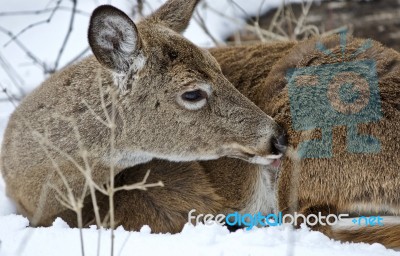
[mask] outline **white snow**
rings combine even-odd
[[[288,255],[310,256],[315,255],[347,255],[352,256],[363,255],[400,255],[400,253],[386,249],[380,244],[362,244],[342,243],[331,240],[321,233],[312,231],[304,227],[298,230],[293,230],[287,226],[264,228],[254,228],[249,231],[240,230],[230,234],[226,228],[216,225],[209,226],[201,225],[194,227],[188,224],[181,233],[175,235],[167,234],[150,234],[150,228],[145,226],[138,232],[128,232],[119,227],[115,232],[115,255]],[[0,175],[0,256],[18,255],[45,256],[81,255],[80,233],[78,229],[69,228],[66,223],[58,218],[51,228],[30,228],[28,220],[22,216],[16,214],[15,205],[6,197],[4,182]],[[29,92],[47,77],[38,65],[32,64],[32,60],[13,42],[3,46],[11,39],[0,31],[0,85],[17,98],[21,93],[16,85],[20,85],[24,92]],[[53,66],[68,26],[70,12],[60,9],[50,22],[33,28],[18,37],[32,53],[49,66]],[[244,11],[233,7],[228,0],[206,0],[207,4],[226,15],[237,19],[238,24],[200,6],[198,9],[215,39],[220,41],[243,22]],[[60,60],[61,68],[87,47],[86,33],[89,16],[77,15],[70,40]],[[82,230],[85,255],[96,255],[100,243],[100,255],[110,255],[110,230],[97,230],[93,228]],[[40,15],[6,16],[0,14],[0,27],[11,31],[15,34],[30,24],[47,19],[51,13],[48,12]],[[40,0],[2,0],[0,12],[28,10],[38,10],[54,6],[56,1]],[[247,13],[253,15],[279,4],[281,0],[235,0]],[[213,46],[212,40],[193,21],[184,35],[200,46]],[[4,93],[0,93],[0,142],[9,116],[14,108]],[[111,2],[100,0],[79,0],[78,9],[90,13],[97,5]],[[127,12],[134,4],[134,0],[112,0],[112,4]],[[146,8],[147,13],[156,8],[164,1],[158,0],[151,0]],[[2,65],[2,61],[8,61],[14,71],[6,72]],[[71,8],[71,1],[62,1],[62,6]],[[261,2],[266,3],[260,8]]]
[[[115,255],[226,255],[232,256],[237,255],[272,255],[276,256],[283,255],[288,255],[288,252],[293,251],[293,255],[321,256],[338,255],[344,256],[387,255],[399,255],[399,253],[386,249],[380,244],[369,245],[365,244],[341,244],[328,238],[319,232],[310,231],[306,227],[293,232],[289,226],[260,229],[255,228],[250,231],[240,230],[232,234],[225,228],[215,224],[210,226],[204,225],[194,226],[186,225],[181,233],[173,235],[169,234],[150,234],[150,228],[145,226],[138,232],[128,232],[120,228],[116,228],[114,244]],[[58,219],[54,222],[53,226],[48,228],[27,228],[28,222],[23,216],[14,215],[0,217],[0,235],[1,245],[0,252],[1,256],[22,255],[36,256],[51,255],[80,255],[81,251],[79,230],[69,228],[62,220]],[[100,235],[100,255],[110,255],[111,242],[109,230],[99,230],[92,228],[83,230],[83,238],[85,255],[96,255],[99,237]]]

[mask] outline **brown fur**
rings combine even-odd
[[[373,47],[357,57],[356,60],[371,59],[376,60],[383,116],[379,122],[358,125],[358,133],[374,135],[381,143],[381,152],[377,154],[360,154],[348,153],[346,149],[346,126],[333,127],[333,157],[328,159],[305,159],[301,161],[299,171],[294,166],[294,161],[285,157],[278,182],[278,209],[285,212],[316,213],[320,211],[326,214],[352,213],[358,215],[400,215],[400,160],[398,156],[400,149],[400,139],[398,126],[400,125],[400,55],[396,51],[386,48],[377,42],[373,42]],[[211,51],[220,64],[225,75],[236,87],[287,130],[290,144],[294,149],[306,138],[318,138],[318,129],[311,132],[293,131],[287,91],[286,71],[290,68],[332,63],[336,60],[316,50],[315,45],[318,39],[312,39],[295,45],[291,43],[283,43],[275,45],[232,47],[225,49],[215,49]],[[400,235],[397,230],[398,226],[380,227],[348,231],[341,231],[317,228],[333,238],[344,241],[365,242],[379,242],[389,247],[400,247]],[[320,40],[337,55],[340,51],[338,35]],[[346,58],[358,48],[365,40],[348,38]],[[242,81],[255,81],[247,86],[242,86]],[[262,72],[269,73],[264,79],[258,77]],[[297,170],[300,180],[292,180]],[[253,56],[264,56],[253,61]]]
[[[179,34],[187,25],[197,1],[170,0],[148,19],[135,25],[123,12],[109,6],[103,6],[96,9],[92,15],[89,30],[89,41],[94,55],[53,75],[33,92],[23,100],[11,117],[6,130],[1,152],[1,168],[6,184],[7,194],[16,202],[19,211],[28,216],[33,225],[49,225],[58,214],[67,208],[58,201],[54,187],[67,197],[69,189],[74,197],[80,197],[84,191],[86,179],[82,173],[90,168],[93,181],[100,186],[108,183],[112,167],[116,175],[126,168],[158,158],[174,161],[186,161],[214,159],[225,156],[238,157],[253,162],[271,163],[279,155],[273,152],[277,137],[281,136],[281,128],[253,103],[237,91],[223,75],[217,62],[208,52],[195,46]],[[200,105],[184,99],[182,95],[195,90],[200,91]],[[107,120],[108,115],[116,121],[105,126],[100,120]],[[116,126],[114,140],[110,128]],[[101,96],[102,91],[104,95],[104,105]]]
[[[215,215],[219,213],[227,214],[236,211],[246,213],[250,211],[255,213],[260,211],[266,214],[275,211],[275,202],[265,202],[261,209],[253,210],[249,209],[249,201],[257,191],[254,187],[258,180],[261,173],[267,171],[261,169],[258,165],[249,164],[245,161],[228,158],[222,158],[218,160],[186,163],[173,163],[161,160],[154,160],[149,163],[126,169],[116,176],[116,187],[131,184],[142,181],[146,171],[150,170],[148,182],[153,183],[162,180],[165,187],[151,188],[145,191],[137,190],[119,191],[114,195],[115,207],[115,219],[118,224],[129,230],[139,230],[145,223],[151,227],[152,233],[169,232],[173,233],[180,232],[188,220],[188,212],[194,208],[197,214],[205,214],[210,213]],[[85,206],[82,210],[85,228],[95,224],[93,207],[90,196],[87,196]],[[101,216],[105,225],[108,226],[109,198],[101,193],[96,194]],[[70,209],[56,215],[66,220],[69,225],[76,227],[78,225],[76,213]],[[271,185],[274,185],[276,176],[270,173]],[[268,192],[273,196],[275,190],[272,186]]]
[[[141,190],[129,191],[123,190],[116,193],[114,197],[115,203],[115,220],[118,225],[123,225],[125,229],[132,230],[138,230],[142,227],[144,223],[149,224],[153,232],[170,232],[175,233],[181,231],[184,225],[188,220],[187,214],[194,207],[200,212],[214,213],[215,214],[222,210],[222,198],[217,195],[213,186],[206,175],[202,166],[198,162],[184,163],[175,163],[159,160],[154,160],[149,163],[139,165],[124,171],[117,175],[115,179],[115,183],[116,187],[142,182],[147,170],[151,170],[150,174],[147,180],[148,183],[155,183],[162,179],[165,187],[158,187],[150,188],[145,191]],[[93,207],[89,196],[83,210],[83,220],[84,226],[95,225]],[[109,211],[109,202],[108,197],[101,193],[97,193],[101,217],[107,226],[107,218]],[[77,226],[76,213],[70,210],[68,210],[58,215],[73,226]],[[165,175],[170,172],[173,175]],[[133,214],[136,218],[131,218]]]
[[[392,225],[390,226],[382,226],[366,227],[358,229],[337,230],[331,231],[333,230],[327,230],[326,233],[331,238],[345,242],[361,242],[373,244],[374,243],[380,243],[386,246],[386,247],[395,249],[400,250],[400,244],[399,240],[400,234],[400,225]]]
[[[400,160],[398,156],[400,149],[400,138],[399,134],[400,116],[399,106],[400,92],[400,57],[399,53],[391,49],[386,48],[377,42],[373,42],[373,47],[355,58],[359,60],[370,59],[376,60],[383,117],[380,121],[357,125],[359,133],[374,135],[381,143],[381,151],[376,154],[357,154],[346,152],[346,126],[338,126],[333,128],[333,157],[328,159],[302,159],[299,174],[299,180],[292,180],[295,169],[289,158],[284,161],[279,181],[278,194],[279,209],[283,211],[296,210],[303,212],[308,212],[315,206],[325,206],[325,209],[331,209],[337,213],[354,213],[358,215],[400,215]],[[334,59],[317,51],[315,47],[316,39],[298,44],[292,49],[290,53],[279,61],[272,70],[265,85],[266,88],[277,88],[276,95],[273,100],[275,104],[267,104],[261,108],[271,115],[282,125],[287,129],[289,136],[289,144],[296,148],[304,138],[318,138],[319,134],[318,128],[309,133],[294,131],[292,127],[285,77],[285,73],[288,68],[334,63]],[[377,228],[371,232],[368,239],[364,239],[368,234],[369,227],[361,231],[349,232],[345,240],[370,242],[375,241],[380,242],[387,246],[400,247],[400,237],[398,233],[386,232],[393,229],[386,227],[381,230]],[[325,46],[340,55],[339,37],[335,36],[321,40]],[[349,39],[346,51],[346,59],[366,40],[358,39]],[[340,235],[331,235],[335,238],[343,238],[346,231],[342,231]],[[377,231],[381,234],[379,239],[373,237]],[[326,231],[328,235],[335,233]],[[360,204],[367,205],[359,208]],[[292,193],[298,196],[293,198]],[[296,206],[298,200],[298,209]]]
[[[377,69],[382,106],[383,118],[378,122],[357,125],[360,134],[373,134],[381,143],[381,152],[377,154],[357,154],[346,152],[346,126],[333,127],[333,157],[328,159],[304,159],[301,163],[298,197],[300,208],[307,208],[307,205],[321,205],[328,204],[335,205],[339,212],[345,212],[352,211],[352,205],[356,203],[375,204],[376,211],[370,211],[371,214],[380,212],[380,205],[389,205],[394,209],[387,213],[400,214],[400,172],[400,160],[397,155],[400,150],[400,140],[398,127],[400,120],[399,102],[400,96],[400,55],[396,51],[386,48],[377,42],[373,42],[373,47],[357,57],[356,60],[373,59],[377,62]],[[316,50],[314,46],[317,40],[311,40],[299,44],[286,56],[277,63],[272,70],[265,86],[279,88],[274,99],[274,104],[267,104],[262,108],[287,129],[289,136],[289,142],[294,148],[307,137],[314,138],[320,137],[318,130],[312,131],[311,133],[294,131],[292,128],[285,76],[287,68],[332,63],[336,62],[332,58]],[[279,209],[288,210],[292,204],[289,199],[292,186],[292,162],[288,159],[284,162],[279,183]],[[339,37],[330,37],[321,41],[336,53],[340,52]],[[353,39],[348,42],[346,56],[356,50],[364,40],[360,39]]]
[[[398,128],[400,120],[399,102],[400,96],[400,55],[393,50],[386,48],[377,42],[373,42],[373,47],[357,57],[356,60],[373,59],[377,62],[377,68],[382,106],[383,118],[378,122],[358,125],[359,134],[370,134],[378,138],[382,146],[381,152],[377,154],[360,154],[348,153],[345,147],[346,143],[346,130],[344,126],[334,127],[333,132],[334,149],[332,158],[326,159],[305,159],[301,161],[300,169],[296,170],[290,157],[284,159],[279,179],[278,196],[279,210],[286,212],[315,213],[319,211],[328,213],[348,213],[368,215],[389,214],[400,215],[400,172],[400,161],[398,157],[400,150],[400,141]],[[236,49],[237,60],[245,59],[248,61],[249,56],[260,55],[269,56],[269,51],[259,46],[254,46],[222,50],[216,49],[212,51],[219,62],[224,73],[233,84],[288,131],[289,145],[295,147],[306,138],[318,138],[318,129],[311,132],[299,132],[292,129],[291,118],[287,90],[286,71],[290,68],[332,63],[337,61],[316,50],[315,46],[317,38],[296,44],[291,50],[292,42],[285,45],[290,51],[276,63],[272,63],[273,67],[269,74],[263,82],[252,85],[254,89],[240,87],[241,76],[245,75],[249,77],[263,70],[262,61],[253,63],[252,68],[248,66],[244,69],[233,60],[222,56],[226,51],[233,57]],[[337,233],[328,229],[321,230],[331,237],[348,241],[380,242],[389,247],[400,247],[400,237],[395,227],[386,227],[381,229],[376,228],[368,235],[368,228],[361,230]],[[338,36],[322,39],[323,44],[337,55],[340,51]],[[349,38],[347,48],[346,56],[355,51],[365,41],[361,39],[353,39]],[[299,171],[299,180],[292,180],[295,171]],[[376,233],[380,234],[379,238],[373,239]],[[286,44],[278,44],[278,49]],[[368,205],[361,208],[358,204]],[[266,57],[266,66],[270,66]],[[272,52],[272,57],[277,53]]]
[[[356,215],[399,214],[400,207],[399,178],[399,161],[398,154],[400,145],[398,128],[399,124],[400,75],[399,54],[373,41],[373,48],[358,56],[358,60],[372,58],[377,62],[383,117],[379,122],[359,125],[360,132],[375,135],[382,142],[382,151],[378,154],[351,154],[345,148],[345,127],[334,127],[334,148],[333,157],[329,159],[306,159],[300,162],[299,180],[292,180],[294,169],[292,159],[288,157],[284,160],[279,179],[278,197],[279,209],[285,212],[294,211],[305,214],[317,213],[328,214],[351,213]],[[335,61],[315,50],[316,38],[298,44],[288,43],[220,48],[212,49],[211,52],[218,61],[224,74],[240,91],[252,100],[268,114],[272,115],[288,131],[290,143],[295,149],[307,132],[299,132],[292,129],[285,73],[288,68],[331,63]],[[218,196],[222,198],[223,208],[220,212],[239,211],[245,209],[247,203],[257,191],[253,191],[259,167],[239,160],[221,159],[213,161],[200,162]],[[388,226],[383,228],[375,227],[353,230],[333,230],[329,228],[315,227],[330,237],[344,241],[365,242],[379,242],[389,247],[400,247],[400,236],[397,226]],[[321,40],[327,47],[337,53],[340,49],[337,35]],[[364,40],[348,38],[347,54],[358,48]],[[306,135],[313,137],[318,137],[318,130]],[[169,179],[174,172],[163,172]],[[360,202],[370,206],[359,207]],[[140,208],[141,204],[129,207]],[[141,224],[150,223],[149,219]],[[202,187],[207,191],[211,187]],[[133,214],[128,218],[135,219]],[[138,192],[130,191],[132,195]],[[194,203],[191,208],[197,208]],[[212,208],[208,212],[215,212]],[[268,209],[263,210],[268,213]]]

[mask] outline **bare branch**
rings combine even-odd
[[[133,6],[132,11],[132,17],[136,17],[140,18],[140,19],[144,17],[144,5],[146,1],[144,0],[136,0],[136,5]]]
[[[253,24],[254,23],[257,21],[253,19],[255,18],[251,18],[253,17],[250,15],[249,14],[246,10],[235,1],[234,0],[230,0],[227,2],[229,2],[234,6],[240,10],[244,15],[245,18],[249,18],[252,19]]]
[[[15,108],[17,107],[17,103],[15,103],[19,101],[17,100],[15,100],[13,96],[14,95],[11,95],[8,91],[6,87],[4,87],[0,82],[0,87],[3,93],[6,94],[7,98],[7,102],[8,100]]]
[[[59,64],[59,62],[67,44],[70,37],[71,33],[73,29],[73,26],[76,14],[77,0],[72,0],[73,4],[69,26],[68,30],[61,47],[59,51],[58,55],[55,62],[54,69],[54,73],[57,69]]]
[[[150,173],[150,170],[147,170],[145,176],[141,182],[133,183],[135,184],[121,186],[114,189],[115,192],[123,190],[132,190],[136,189],[141,190],[147,190],[147,188],[156,187],[164,187],[164,185],[162,181],[157,181],[159,182],[155,183],[146,184],[147,182],[148,177]]]
[[[23,80],[16,70],[14,70],[11,64],[5,59],[1,53],[0,54],[0,65],[7,74],[8,76],[15,86],[19,91],[21,95],[24,95],[25,93],[23,89],[20,87],[22,86],[24,82]]]
[[[50,23],[56,12],[57,11],[62,0],[59,0],[56,2],[56,6],[55,6],[50,14],[50,16],[45,20],[34,23],[31,24],[24,28],[19,32],[17,34],[13,35],[9,41],[4,44],[4,47],[7,47],[10,43],[16,39],[21,35],[30,29],[34,27],[38,26],[42,24]]]
[[[18,38],[15,38],[13,41],[21,48],[33,62],[41,67],[42,67],[43,71],[47,71],[47,67],[45,63],[43,62],[28,49]],[[11,37],[15,37],[13,33],[10,31],[0,26],[0,32],[2,32],[8,36]]]
[[[286,37],[280,36],[280,35],[269,31],[264,29],[259,28],[259,32],[263,34],[265,36],[272,39],[282,41],[288,41],[288,38]],[[243,25],[241,20],[240,19],[229,16],[224,13],[220,12],[220,11],[215,9],[210,6],[208,6],[209,10],[213,11],[214,13],[218,14],[222,17],[224,17],[233,22],[239,25]],[[245,23],[244,28],[251,31],[256,32],[256,28],[255,27],[251,25],[246,24]]]
[[[223,43],[218,41],[211,33],[208,28],[205,22],[205,21],[198,11],[197,9],[195,12],[195,14],[193,17],[194,19],[200,27],[205,33],[213,42],[216,46],[224,45]]]
[[[90,51],[90,47],[86,47],[86,48],[72,59],[66,64],[63,66],[65,67],[70,65],[74,63],[80,59],[87,53]]]
[[[0,12],[0,16],[4,16],[2,17],[9,16],[17,16],[34,15],[38,15],[46,13],[53,12],[54,10],[54,8],[45,8],[45,9],[29,11],[14,11],[4,12]],[[88,16],[92,15],[88,12],[78,9],[76,9],[76,13],[82,15],[90,17]],[[64,6],[59,6],[58,9],[60,11],[65,11],[69,12],[73,9],[72,8]]]

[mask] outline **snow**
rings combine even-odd
[[[400,255],[400,253],[386,249],[381,244],[364,244],[342,243],[331,240],[319,232],[311,231],[305,227],[294,231],[288,226],[264,228],[256,228],[229,233],[226,228],[216,225],[199,225],[195,227],[187,224],[180,234],[150,234],[150,228],[145,226],[138,232],[129,232],[120,227],[115,231],[115,255],[275,255],[304,255],[308,256],[317,255],[352,255]],[[78,229],[70,228],[61,219],[57,219],[51,228],[31,228],[27,219],[17,214],[14,204],[6,197],[4,182],[0,176],[0,256],[23,255],[35,256],[70,255],[81,255],[80,233]],[[0,65],[0,88],[7,88],[7,92],[17,97],[21,95],[18,84],[26,94],[35,88],[47,76],[39,66],[34,64],[14,42],[7,44],[11,38],[0,32],[0,64],[6,60],[15,71],[6,72]],[[69,12],[61,9],[54,16],[51,22],[32,28],[18,38],[29,50],[49,67],[54,65],[58,51],[68,28]],[[207,4],[227,16],[234,17],[235,21],[224,18],[201,5],[198,9],[215,39],[219,41],[243,23],[244,10],[232,7],[228,0],[206,0]],[[77,15],[71,38],[60,60],[60,68],[66,64],[87,47],[86,32],[89,15]],[[82,230],[85,255],[96,255],[100,243],[100,255],[110,255],[111,245],[110,230],[92,228]],[[0,15],[0,27],[17,33],[30,24],[48,19],[49,13],[38,15],[10,16]],[[55,1],[41,0],[2,0],[0,12],[26,10],[37,10],[54,6]],[[281,0],[235,0],[247,13],[253,15],[279,4]],[[196,23],[192,22],[184,35],[199,46],[212,46],[213,42],[199,27]],[[14,108],[5,94],[0,93],[0,142],[9,116]],[[91,0],[80,0],[77,8],[89,13],[99,4],[109,3],[109,1]],[[113,0],[112,4],[127,12],[134,5],[132,0]],[[146,8],[147,13],[157,8],[163,1],[151,0]],[[62,6],[71,7],[71,1],[63,1]]]
[[[341,244],[328,238],[319,232],[310,231],[306,227],[293,232],[289,226],[265,228],[263,229],[255,228],[250,231],[240,230],[231,234],[225,227],[217,225],[199,225],[195,227],[187,224],[181,233],[173,235],[169,234],[150,234],[150,228],[146,225],[138,232],[128,232],[119,227],[115,231],[114,250],[116,255],[231,255],[272,255],[276,256],[285,255],[293,249],[295,255],[319,256],[340,255],[344,256],[387,255],[399,255],[399,253],[386,249],[380,244],[369,245],[365,244]],[[2,246],[0,250],[0,255],[4,256],[19,255],[39,256],[48,255],[81,255],[79,230],[69,228],[62,220],[58,219],[54,222],[53,226],[48,228],[27,228],[28,222],[23,216],[14,215],[0,217],[0,238]],[[100,235],[100,255],[110,255],[111,242],[109,230],[98,230],[94,227],[83,230],[84,250],[86,255],[96,255]],[[24,241],[23,245],[15,241]]]

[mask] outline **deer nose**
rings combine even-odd
[[[276,155],[283,154],[285,153],[288,145],[288,141],[287,138],[286,133],[282,130],[279,135],[276,136],[272,138],[271,153]]]

